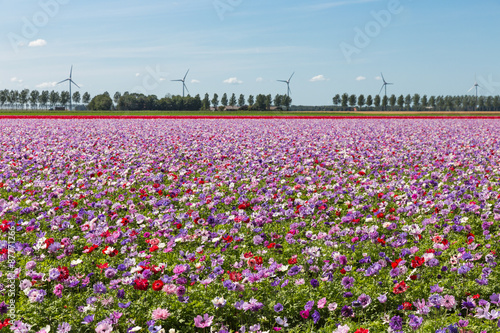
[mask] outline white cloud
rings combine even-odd
[[[27,45],[30,47],[42,47],[47,45],[47,42],[45,40],[41,39],[37,39],[37,40],[32,41]]]
[[[314,82],[325,81],[327,80],[324,75],[317,75],[310,79],[310,82]]]
[[[256,80],[256,82],[262,82],[263,80],[263,78],[262,77],[258,77]]]
[[[200,81],[196,79],[192,79],[191,82],[191,83],[196,84],[200,83]]]
[[[167,80],[164,78],[159,78],[160,83],[161,82]]]
[[[136,73],[135,76],[138,77],[140,76],[140,73]]]
[[[244,82],[242,81],[237,79],[237,77],[234,77],[227,79],[223,81],[223,83],[232,84],[241,84]]]
[[[24,82],[22,81],[24,80],[19,79],[16,77],[12,77],[11,80],[11,82],[20,83]]]
[[[55,87],[57,84],[57,82],[45,82],[43,83],[42,83],[38,85],[35,86],[38,88],[46,88]]]
[[[379,80],[379,81],[383,79],[379,76],[377,76],[376,75],[375,80]]]
[[[362,76],[358,76],[356,79],[356,81],[361,81],[366,80],[366,77]]]

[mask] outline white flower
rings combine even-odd
[[[131,328],[129,332],[136,332],[142,329],[142,327],[136,326],[137,327],[133,327],[132,330]]]
[[[81,259],[76,259],[78,260],[72,260],[71,262],[71,266],[76,266],[83,262]]]

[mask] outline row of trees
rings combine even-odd
[[[37,109],[41,108],[43,109],[54,108],[59,106],[66,107],[70,101],[70,94],[66,90],[60,93],[55,91],[50,92],[46,90],[42,91],[25,89],[20,91],[16,90],[0,90],[0,108],[15,109]],[[77,91],[72,94],[72,101],[76,104],[81,102],[86,105],[90,102],[91,95],[87,92],[82,95]]]
[[[292,101],[290,97],[286,95],[276,95],[273,100],[272,94],[267,95],[259,94],[255,96],[251,95],[247,98],[241,93],[238,98],[234,93],[229,97],[225,92],[220,98],[216,92],[212,97],[207,93],[202,100],[199,94],[194,97],[189,95],[185,97],[168,95],[160,99],[155,95],[151,95],[147,96],[143,94],[131,93],[125,92],[123,95],[118,92],[113,96],[113,100],[118,110],[187,110],[191,111],[204,110],[266,110],[270,110],[272,106],[279,109],[289,109]]]
[[[187,97],[167,95],[161,99],[154,95],[148,95],[125,92],[122,96],[121,92],[116,92],[112,99],[108,91],[91,99],[90,93],[86,92],[82,95],[77,91],[72,94],[72,99],[74,106],[80,104],[79,109],[104,110],[189,110],[193,111],[202,110],[251,110],[290,109],[292,100],[288,95],[277,95],[273,98],[271,94],[265,95],[261,94],[248,96],[224,93],[220,98],[218,94],[211,95],[205,94],[203,100],[199,95]],[[300,111],[308,109],[321,110],[344,111],[355,109],[359,110],[416,111],[434,110],[439,111],[500,111],[500,96],[481,96],[477,98],[469,95],[459,96],[429,96],[416,94],[412,95],[370,96],[358,95],[344,93],[343,95],[338,94],[333,97],[333,106],[309,107],[300,107]],[[7,109],[44,109],[68,106],[70,101],[70,92],[42,91],[25,89],[20,91],[19,90],[0,90],[0,108]],[[295,106],[293,110],[299,108]]]
[[[355,108],[362,110],[384,110],[391,111],[395,110],[420,111],[430,110],[443,111],[500,111],[500,96],[482,96],[478,97],[466,95],[462,96],[429,96],[425,95],[421,96],[418,94],[411,95],[409,94],[405,96],[401,95],[398,97],[393,94],[390,97],[377,95],[373,98],[370,94],[366,97],[362,94],[358,96],[345,93],[341,95],[338,94],[333,97],[334,110],[343,111]]]

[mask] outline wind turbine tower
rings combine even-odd
[[[72,95],[71,91],[72,84],[73,84],[79,88],[80,88],[72,79],[72,72],[73,64],[71,67],[70,74],[69,78],[66,79],[57,83],[58,84],[60,84],[67,81],[69,82],[69,86],[70,102],[70,111],[72,111]]]

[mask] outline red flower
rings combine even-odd
[[[181,229],[182,228],[182,224],[180,223],[179,222],[176,226],[177,229]]]
[[[404,281],[399,282],[401,283],[396,284],[394,288],[393,287],[393,292],[396,294],[400,294],[405,292],[408,288],[408,287]]]
[[[66,266],[60,267],[62,266],[58,266],[58,270],[60,274],[58,277],[58,281],[63,281],[69,278],[69,270]]]
[[[360,328],[353,333],[369,333],[369,329]]]
[[[149,250],[150,252],[154,252],[160,248],[156,245],[152,246]]]
[[[164,284],[161,280],[158,280],[153,283],[152,288],[155,291],[160,291],[162,288]]]
[[[230,272],[229,275],[230,280],[234,282],[236,282],[242,280],[242,274],[238,272]]]
[[[292,259],[288,259],[288,264],[292,265],[296,263],[297,263],[297,259],[295,258],[290,258]]]
[[[268,249],[271,249],[275,247],[276,243],[272,242],[274,243],[271,243],[268,245],[267,246]]]
[[[377,242],[384,245],[386,244],[385,240],[381,238],[377,238]]]
[[[258,256],[255,256],[254,259],[255,259],[257,264],[259,265],[263,264],[263,260],[262,257]]]
[[[414,258],[411,262],[412,267],[415,268],[422,266],[425,261],[425,259],[423,258],[421,258],[417,256],[415,256],[415,260]]]
[[[45,241],[45,245],[46,243],[47,247],[54,243],[54,239],[52,238],[47,239]]]
[[[408,302],[404,302],[402,305],[404,310],[411,310],[412,306],[412,304]]]
[[[477,299],[480,298],[480,295],[478,294],[472,296],[473,299]]]
[[[343,267],[340,272],[342,273],[340,274],[346,274],[346,271]]]
[[[391,263],[392,268],[396,268],[402,260],[403,259],[399,258],[398,259]]]
[[[244,258],[249,258],[253,256],[252,252],[248,252],[244,253]]]
[[[149,285],[149,282],[145,279],[135,279],[134,282],[135,283],[133,287],[134,289],[139,290],[147,290]]]

